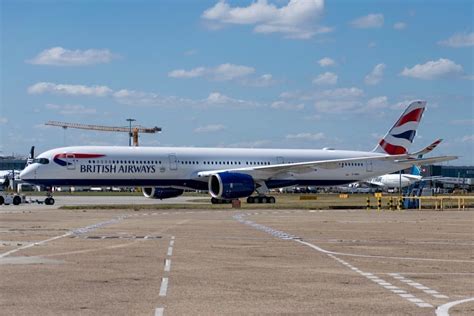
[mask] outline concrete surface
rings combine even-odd
[[[0,309],[4,315],[38,314],[43,315],[209,315],[235,314],[240,315],[282,314],[329,315],[435,315],[438,306],[440,315],[469,315],[474,313],[474,301],[467,301],[474,296],[474,215],[472,211],[458,212],[410,211],[400,212],[334,211],[268,210],[264,211],[204,210],[124,211],[98,210],[63,211],[38,207],[12,212],[13,208],[2,206],[0,211]]]

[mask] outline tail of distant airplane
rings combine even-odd
[[[392,155],[407,154],[410,147],[416,134],[416,132],[426,106],[426,101],[412,101],[397,121],[384,137],[380,141],[374,149],[373,151]]]
[[[411,175],[420,176],[421,174],[421,168],[419,166],[413,165],[411,170],[410,173]]]

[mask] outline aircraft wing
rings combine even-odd
[[[224,172],[233,172],[249,174],[258,180],[262,180],[271,178],[281,174],[290,173],[304,173],[313,171],[315,168],[332,169],[342,168],[341,163],[354,163],[372,161],[391,161],[397,163],[411,163],[421,161],[421,163],[428,162],[426,163],[445,161],[456,159],[458,157],[452,156],[445,156],[429,158],[414,158],[409,155],[403,154],[405,155],[393,155],[375,156],[339,159],[325,160],[282,164],[263,166],[256,166],[241,168],[235,168],[215,170],[203,171],[196,173],[199,178],[208,177],[214,174]]]
[[[424,164],[430,164],[434,163],[447,161],[454,160],[458,158],[457,156],[437,156],[439,157],[421,158],[415,158],[409,157],[406,159],[396,160],[393,162],[400,163],[410,163],[419,165]]]

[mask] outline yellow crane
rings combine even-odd
[[[96,125],[75,123],[71,123],[55,121],[49,121],[45,123],[45,125],[52,126],[62,127],[63,129],[72,128],[78,129],[91,130],[111,132],[125,132],[129,133],[129,145],[131,145],[131,138],[133,138],[133,145],[138,147],[138,141],[139,133],[147,133],[151,134],[163,131],[160,127],[155,127],[149,128],[138,125],[132,127],[131,125],[132,119],[127,119],[130,123],[129,127],[106,126],[100,125]]]

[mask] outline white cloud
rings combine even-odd
[[[335,74],[331,72],[326,72],[324,73],[319,75],[314,79],[313,79],[312,83],[316,85],[332,85],[337,84],[338,76]]]
[[[461,142],[468,143],[474,143],[474,134],[472,135],[468,135],[464,136],[461,138]]]
[[[212,24],[210,26],[216,30],[221,25],[229,24],[240,25],[255,25],[254,32],[267,34],[272,33],[280,33],[289,38],[308,39],[317,34],[330,32],[332,28],[314,26],[314,21],[318,19],[322,14],[324,9],[324,0],[290,0],[287,5],[279,8],[265,0],[258,0],[245,7],[232,7],[224,0],[218,2],[212,7],[204,11],[201,17]]]
[[[361,106],[361,102],[357,100],[317,100],[315,103],[315,108],[318,112],[327,113],[336,113],[351,112],[357,109]]]
[[[112,91],[109,87],[105,86],[90,86],[80,85],[62,84],[58,84],[47,82],[38,82],[28,88],[28,94],[40,94],[49,93],[65,95],[80,96],[93,96],[102,97],[110,95]]]
[[[299,133],[297,134],[290,134],[286,136],[286,139],[291,140],[295,140],[314,141],[318,141],[326,138],[324,133],[314,133],[316,134],[310,133]]]
[[[180,69],[169,72],[168,76],[174,78],[182,78],[186,79],[200,77],[208,77],[214,80],[221,81],[225,81],[232,80],[248,76],[254,73],[255,69],[251,67],[226,63],[213,68],[207,67],[199,67],[189,70]]]
[[[50,104],[46,104],[45,107],[46,109],[55,111],[63,115],[87,115],[96,114],[97,110],[94,108],[88,108],[82,105],[72,105],[68,104],[64,105]]]
[[[384,18],[383,14],[369,14],[369,15],[357,18],[350,23],[353,27],[358,28],[366,29],[367,28],[379,28],[383,26],[384,22]]]
[[[174,78],[182,78],[186,79],[199,77],[203,76],[207,73],[207,69],[203,67],[198,67],[187,71],[183,69],[174,70],[168,73],[168,76]]]
[[[385,64],[381,63],[382,64],[377,64],[372,71],[372,72],[365,76],[364,82],[369,85],[375,85],[379,83],[382,79],[384,70],[386,68]]]
[[[403,22],[396,22],[393,26],[394,29],[399,30],[404,30],[407,26],[407,24]]]
[[[318,64],[322,67],[326,67],[335,66],[336,64],[336,62],[332,59],[328,57],[324,57],[318,61]]]
[[[226,128],[224,125],[220,124],[209,124],[211,125],[201,126],[195,129],[194,130],[195,133],[209,133],[221,131],[225,129]]]
[[[447,77],[452,77],[461,75],[463,72],[463,68],[459,65],[448,59],[441,58],[436,61],[429,61],[424,64],[418,64],[410,68],[405,67],[401,74],[401,75],[405,76],[419,79],[430,80]]]
[[[304,105],[305,104],[301,103],[296,104],[280,100],[278,101],[276,101],[271,104],[271,108],[275,109],[292,110],[300,110],[304,109]]]
[[[54,47],[42,51],[37,56],[26,62],[37,65],[69,66],[80,66],[104,63],[108,63],[117,56],[107,49],[98,49],[76,50],[71,50],[60,47]]]
[[[255,78],[246,78],[242,80],[242,84],[249,86],[256,87],[267,87],[273,85],[277,83],[277,79],[276,81],[271,74],[265,74]]]
[[[474,46],[474,32],[469,33],[463,32],[465,33],[458,33],[453,35],[449,38],[438,42],[439,45],[457,48]]]
[[[355,87],[350,87],[352,88],[342,88],[330,89],[317,92],[316,95],[317,98],[328,98],[341,99],[359,97],[363,96],[364,92],[364,91],[360,89]]]
[[[386,108],[389,106],[388,102],[388,98],[385,96],[378,96],[380,97],[375,97],[368,100],[367,103],[366,107],[363,109],[366,111],[370,111],[377,110],[381,109]]]
[[[8,123],[8,119],[5,117],[0,116],[0,125]]]

